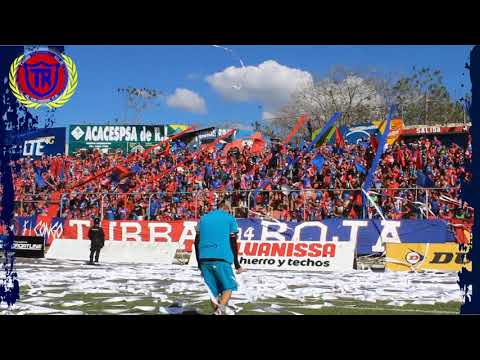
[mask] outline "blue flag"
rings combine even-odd
[[[268,179],[264,179],[258,187],[254,192],[253,197],[254,205],[256,208],[256,198],[258,194],[260,191],[261,190],[270,183],[270,180]]]
[[[46,186],[47,185],[42,176],[41,175],[40,171],[35,170],[35,182],[38,187],[42,188]]]
[[[130,170],[134,173],[137,173],[141,171],[142,169],[142,167],[138,164],[135,164],[135,166],[134,164]]]
[[[317,155],[312,161],[313,164],[316,168],[318,173],[320,173],[323,166],[325,162],[325,160],[321,155]]]
[[[63,181],[65,177],[65,163],[63,162],[62,161],[61,168],[59,175],[59,178]]]
[[[361,164],[357,163],[356,162],[355,166],[358,172],[363,173],[361,174],[366,174],[366,170]]]
[[[366,209],[365,207],[368,202],[368,200],[365,193],[368,193],[373,181],[373,177],[378,166],[381,160],[381,156],[383,155],[384,149],[390,129],[390,125],[394,110],[396,106],[392,105],[388,116],[385,129],[379,140],[377,148],[375,157],[366,176],[366,179],[362,187],[363,192],[362,197],[363,202],[364,206],[364,214],[366,214]]]
[[[116,167],[116,168],[113,169],[111,174],[110,176],[111,182],[115,184],[119,183],[121,179],[121,175],[126,172],[120,170],[120,169]]]
[[[307,144],[305,140],[303,138],[299,148],[300,150],[304,150],[303,149]]]
[[[364,184],[361,188],[366,192],[368,192],[370,188],[373,181],[373,176],[379,164],[381,159],[390,129],[390,125],[394,110],[396,106],[392,105],[388,116],[385,129],[383,133],[380,138],[377,148],[376,154],[371,166],[368,172],[367,177]]]
[[[206,169],[206,175],[210,175],[209,176],[213,175],[213,172],[211,166],[207,164],[205,167]]]
[[[420,187],[425,188],[433,187],[434,185],[434,184],[430,177],[424,174],[424,172],[420,170],[417,170],[417,176],[416,185]]]
[[[294,159],[289,155],[287,159],[287,167],[289,168],[294,161]]]

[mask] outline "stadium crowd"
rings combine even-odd
[[[219,197],[226,197],[237,217],[254,217],[259,214],[265,214],[281,220],[317,220],[340,217],[350,218],[379,217],[378,212],[369,201],[366,214],[363,213],[361,187],[375,155],[375,149],[369,144],[322,145],[309,152],[306,146],[270,144],[259,150],[247,145],[226,152],[219,148],[205,149],[190,148],[179,141],[146,155],[139,153],[126,156],[118,152],[106,154],[95,151],[84,151],[71,156],[53,156],[35,160],[25,158],[13,162],[16,203],[15,216],[46,215],[51,202],[61,202],[56,216],[80,219],[103,215],[105,219],[140,219],[173,220],[197,218],[213,207]],[[454,217],[471,218],[474,212],[466,202],[460,202],[461,185],[471,180],[471,141],[465,149],[455,144],[444,144],[437,138],[423,138],[407,143],[402,140],[388,147],[375,174],[370,195],[387,219],[437,218],[450,219]],[[112,168],[113,172],[95,178],[83,185],[75,186],[81,180]],[[326,160],[321,167],[312,162],[319,154]],[[266,177],[272,181],[260,191],[255,191]],[[298,160],[294,166],[288,167],[294,159]]]

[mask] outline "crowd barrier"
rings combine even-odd
[[[282,221],[294,220],[301,221],[315,221],[318,217],[316,210],[320,209],[319,195],[326,191],[335,198],[341,198],[348,193],[355,195],[361,193],[361,189],[309,189],[297,190],[286,188],[282,190],[261,191],[256,194],[255,190],[216,191],[202,190],[191,192],[170,192],[148,193],[143,192],[125,193],[63,193],[60,198],[59,217],[64,217],[72,199],[85,196],[94,198],[92,207],[101,219],[111,219],[109,212],[110,204],[116,204],[121,197],[131,204],[144,204],[144,212],[136,218],[147,220],[156,220],[157,208],[159,216],[166,213],[177,219],[197,219],[210,209],[209,204],[221,199],[225,199],[230,206],[235,217],[240,218],[252,218],[258,212]],[[407,203],[416,208],[416,212],[419,219],[430,219],[435,217],[431,209],[431,200],[433,194],[448,194],[447,189],[443,188],[417,188],[372,188],[370,192],[371,196],[381,208],[383,203],[388,199],[396,206]],[[32,212],[36,206],[51,204],[43,198],[38,200],[17,200],[15,210],[17,214]],[[367,213],[360,212],[359,218],[367,218],[376,213],[370,201],[367,205]],[[75,218],[87,218],[92,216],[91,211]],[[387,211],[383,216],[388,219],[394,219]],[[412,198],[407,200],[406,193],[412,194]],[[163,204],[163,208],[159,207],[158,203]],[[177,206],[183,203],[187,206]]]

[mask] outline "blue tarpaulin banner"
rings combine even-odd
[[[250,241],[260,240],[267,241],[320,241],[329,242],[334,240],[341,241],[357,241],[357,255],[365,255],[381,251],[382,241],[407,243],[442,243],[455,241],[453,234],[449,231],[447,222],[440,220],[403,220],[399,221],[365,220],[329,219],[317,222],[284,222],[265,219],[237,219],[240,230],[239,239]]]
[[[40,158],[43,156],[56,155],[58,154],[65,155],[66,137],[66,128],[62,127],[63,128],[45,128],[21,133],[7,132],[6,138],[6,142],[13,145],[13,153],[15,158],[20,158],[28,156],[34,159]]]

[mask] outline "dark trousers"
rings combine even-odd
[[[94,256],[95,254],[95,262],[98,262],[99,260],[99,258],[101,247],[97,246],[91,246],[90,251],[90,262],[93,262]]]

